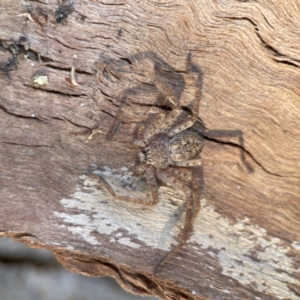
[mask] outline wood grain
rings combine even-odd
[[[96,276],[107,274],[116,277],[126,289],[134,293],[156,295],[163,299],[300,299],[300,262],[300,124],[299,19],[300,7],[298,1],[235,1],[179,1],[140,1],[136,0],[102,1],[85,0],[60,3],[50,0],[46,4],[39,1],[3,0],[0,5],[0,184],[1,188],[0,235],[13,238],[31,246],[50,249],[64,266],[75,272]],[[154,61],[159,71],[160,79],[167,83],[185,107],[192,108],[193,86],[186,71],[186,60],[189,53],[201,77],[202,93],[199,114],[199,124],[203,123],[208,132],[201,158],[209,160],[219,160],[239,163],[241,148],[252,171],[243,164],[239,167],[204,165],[197,175],[201,178],[201,209],[196,219],[194,233],[184,248],[161,268],[155,278],[150,274],[157,260],[177,243],[185,213],[185,195],[168,187],[160,187],[160,204],[151,207],[115,200],[89,173],[101,174],[120,193],[147,198],[149,191],[144,179],[131,171],[136,161],[137,147],[132,144],[137,128],[149,121],[150,115],[125,115],[119,132],[108,142],[105,135],[112,127],[126,94],[128,104],[155,105],[166,109],[170,106],[152,82],[135,74],[113,72],[112,66],[139,66],[146,58]],[[69,5],[73,7],[57,22],[58,5]],[[104,130],[86,144],[87,137],[96,126]],[[242,131],[244,140],[242,147],[230,132]],[[212,130],[228,130],[228,135],[214,136]],[[72,66],[76,72],[76,86],[70,77]]]

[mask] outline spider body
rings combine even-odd
[[[199,154],[201,152],[203,144],[203,138],[198,134],[194,132],[189,130],[186,130],[174,136],[169,142],[169,148],[170,158],[171,158],[173,162],[180,161],[188,161],[188,160],[193,158]]]

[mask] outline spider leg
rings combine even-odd
[[[235,162],[220,161],[212,160],[202,159],[202,165],[221,165],[234,166],[238,166],[239,164]]]
[[[200,159],[193,159],[185,161],[177,161],[173,163],[174,166],[183,167],[193,167],[203,165],[231,165],[235,166],[239,165],[237,163],[222,161],[210,160],[202,159],[198,158]]]
[[[143,75],[150,79],[155,85],[166,97],[172,104],[175,108],[179,105],[179,101],[176,96],[173,95],[172,89],[170,89],[168,85],[164,84],[164,83],[156,74],[156,66],[154,61],[148,58],[146,58],[139,62],[140,67]]]
[[[146,142],[148,141],[155,135],[165,131],[173,124],[181,112],[181,108],[175,108],[168,114],[162,113],[157,116],[152,122],[147,129],[144,134],[144,141]]]
[[[183,191],[188,195],[188,202],[185,219],[184,225],[180,242],[158,261],[153,270],[153,275],[155,275],[160,265],[161,265],[178,251],[182,248],[190,236],[193,230],[193,221],[197,214],[200,208],[200,198],[197,179],[192,181],[192,190],[180,181],[175,178],[170,174],[169,170],[164,171],[157,171],[157,177],[166,183],[178,188]]]
[[[176,126],[168,132],[168,136],[171,137],[172,137],[181,132],[192,126],[197,120],[199,111],[200,104],[200,100],[201,92],[198,76],[195,74],[196,87],[195,94],[195,104],[193,108],[192,115],[184,122],[183,123]]]
[[[136,64],[136,68],[141,70],[141,75],[149,78],[157,87],[170,101],[177,109],[172,111],[171,113],[166,116],[165,112],[161,109],[157,107],[153,106],[149,107],[141,106],[134,106],[134,108],[126,106],[125,105],[121,107],[114,124],[112,131],[108,134],[108,139],[111,139],[117,132],[122,121],[124,113],[153,113],[158,114],[144,134],[144,142],[148,141],[155,135],[165,130],[171,126],[174,122],[181,111],[178,99],[173,95],[172,90],[159,79],[155,74],[155,63],[149,59],[145,59]],[[128,75],[133,74],[138,75],[133,72],[126,70],[112,68],[112,72],[113,71],[124,73]],[[126,94],[123,98],[125,103],[127,97]]]
[[[174,167],[175,166],[184,167],[189,167],[198,166],[202,165],[202,159],[200,158],[198,159],[192,159],[185,161],[177,161],[173,162]]]
[[[159,200],[158,195],[158,187],[156,178],[155,173],[155,169],[153,166],[149,165],[147,165],[145,174],[146,176],[147,182],[149,186],[152,196],[151,206],[152,205],[157,204]]]
[[[163,83],[163,81],[156,77],[155,76],[152,80],[155,85],[166,97],[172,104],[174,107],[178,107],[179,105],[179,101],[177,97],[175,96],[174,95],[171,89],[167,85]]]
[[[153,106],[148,107],[148,106],[135,105],[134,107],[128,106],[123,105],[120,109],[120,110],[115,120],[115,122],[111,132],[109,133],[107,138],[110,140],[118,131],[123,118],[123,116],[125,112],[131,114],[140,114],[138,113],[144,114],[148,113],[159,114],[164,114],[163,110],[160,109],[160,108]],[[127,97],[125,95],[125,102]]]
[[[192,179],[192,172],[189,171],[185,169],[181,169],[176,167],[169,167],[168,169],[168,173],[169,173],[173,176],[186,182],[190,182]]]
[[[177,98],[169,87],[156,77],[152,79],[157,88],[161,91],[172,104],[174,108],[170,113],[166,114],[164,112],[164,117],[157,116],[159,120],[153,120],[148,129],[144,134],[144,141],[146,142],[150,140],[153,136],[162,132],[166,132],[173,125],[177,118],[180,114],[182,110],[180,106],[179,100]]]
[[[146,70],[144,73],[145,76],[149,77],[162,94],[166,96],[166,98],[170,101],[174,108],[171,112],[167,114],[161,111],[161,115],[158,115],[152,122],[147,129],[144,134],[144,142],[148,142],[153,136],[162,132],[166,132],[174,123],[177,118],[181,112],[180,102],[178,98],[174,94],[171,88],[160,79],[155,73],[155,63],[149,59],[145,59],[143,62],[144,70]]]
[[[138,129],[137,131],[136,138],[133,142],[134,145],[141,147],[146,147],[146,145],[144,141],[143,142],[142,132],[146,131],[145,130],[145,126],[143,125],[141,125]]]
[[[112,136],[116,134],[119,128],[121,122],[123,118],[124,112],[133,113],[153,113],[158,114],[152,122],[144,133],[144,144],[151,140],[152,137],[159,133],[168,131],[169,129],[174,123],[181,112],[180,101],[174,94],[171,88],[160,79],[155,73],[155,63],[149,59],[145,59],[137,65],[143,66],[144,71],[142,72],[143,76],[149,77],[155,85],[166,97],[172,104],[174,108],[171,112],[167,114],[159,108],[154,106],[148,107],[138,106],[133,108],[131,107],[123,106],[120,111],[117,117],[113,128],[111,132],[108,136],[108,140],[112,138]],[[187,128],[193,125],[197,118],[199,105],[195,108],[196,112],[192,114],[196,116],[195,121],[193,117],[191,125],[189,122],[184,128],[180,128],[180,132]],[[125,98],[126,101],[126,95]]]

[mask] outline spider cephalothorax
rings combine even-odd
[[[157,168],[163,169],[168,167],[171,163],[168,146],[169,144],[169,137],[165,134],[159,134],[156,139],[154,139],[144,148],[142,150],[145,154],[145,162],[152,165]]]

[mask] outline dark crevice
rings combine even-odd
[[[102,4],[108,6],[115,6],[113,7],[118,6],[124,6],[127,4],[125,2],[123,3],[115,1],[110,2],[112,3],[108,2],[105,3],[104,1]]]
[[[18,68],[18,57],[20,54],[24,54],[30,57],[29,52],[25,47],[25,46],[27,42],[27,38],[23,36],[20,36],[18,41],[12,39],[8,40],[0,40],[0,51],[7,53],[8,53],[12,56],[5,61],[0,62],[0,72],[6,75],[6,77],[10,79],[10,76],[11,72],[12,72]]]
[[[54,90],[46,89],[40,89],[38,90],[43,91],[50,94],[54,94],[66,96],[71,97],[78,98],[86,96],[88,96],[88,95],[84,93],[82,94],[78,94],[77,92],[77,94],[69,92],[69,91],[64,93],[63,91]],[[23,84],[28,87],[30,87],[35,88],[30,84],[25,84],[27,83]]]
[[[266,42],[262,37],[259,32],[259,29],[256,23],[252,20],[246,17],[236,18],[232,17],[228,19],[235,20],[233,19],[241,20],[245,20],[249,22],[253,25],[256,34],[264,48],[271,53],[272,56],[274,56],[273,58],[276,62],[288,65],[299,68],[300,66],[298,60],[293,59],[283,54]],[[269,26],[273,29],[273,28],[265,17],[266,16],[263,16]],[[280,58],[281,59],[276,59],[276,58]]]
[[[48,67],[52,69],[59,70],[57,71],[62,71],[71,72],[71,67],[63,67],[51,64],[51,63],[47,64],[44,64]],[[75,68],[75,72],[78,74],[89,75],[93,75],[93,73],[91,72],[83,71],[85,70],[76,69],[76,66]],[[52,62],[54,62],[53,60]]]
[[[13,112],[6,108],[2,105],[0,103],[0,108],[7,113],[14,116],[19,117],[17,118],[32,119],[37,120],[42,122],[46,122],[47,121],[43,119],[35,116],[29,116],[23,115]]]
[[[56,23],[65,23],[65,22],[70,14],[75,11],[74,7],[74,3],[72,2],[68,2],[68,4],[66,1],[59,3],[59,4],[55,11],[55,19]]]
[[[130,272],[129,271],[120,269],[120,268],[112,263],[105,261],[97,259],[93,260],[94,261],[103,265],[109,268],[115,272],[119,276],[120,280],[122,280],[123,284],[125,284],[129,290],[133,291],[136,293],[140,294],[140,293],[149,295],[149,290],[152,291],[155,286],[157,291],[161,290],[160,289],[154,281],[150,278],[143,275]],[[140,284],[135,283],[139,277],[140,282],[141,281],[147,286],[145,287]],[[159,294],[162,295],[161,291]],[[148,286],[149,289],[147,289]]]
[[[273,27],[265,16],[265,15],[262,14],[263,17],[266,22],[269,26],[270,27],[274,30],[274,27]]]
[[[288,65],[299,68],[300,66],[296,63],[293,62],[289,60],[280,60],[274,59],[276,62]]]
[[[277,50],[265,42],[264,40],[259,33],[257,29],[256,32],[257,37],[260,39],[260,40],[264,48],[268,50],[274,57],[273,58],[276,62],[288,65],[299,68],[299,63],[293,62],[293,59],[283,54],[282,54]]]
[[[290,291],[300,298],[300,290],[299,285],[291,283],[287,284],[287,285]],[[290,276],[291,276],[291,274],[287,274]]]
[[[89,129],[89,127],[81,125],[82,124],[78,124],[74,122],[67,118],[64,118],[64,120],[75,126],[79,128],[83,128],[81,127]]]
[[[171,111],[172,109],[171,107],[163,105],[151,104],[140,103],[132,101],[133,102],[129,102],[134,105],[133,106],[147,107],[151,108],[149,107],[156,107],[166,111]],[[126,105],[131,106],[133,105],[129,105],[128,104]]]
[[[110,113],[106,111],[101,109],[100,111],[109,116],[115,119],[116,117]]]
[[[54,40],[56,41],[61,45],[73,51],[77,51],[81,52],[82,50],[83,49],[70,47],[70,45],[62,42],[62,41],[57,39],[56,37],[52,37],[47,35],[47,38],[51,39],[49,40]]]
[[[18,146],[31,147],[42,148],[46,147],[51,148],[55,148],[52,146],[48,145],[44,145],[40,144],[42,145],[32,144],[26,144],[14,142],[1,142],[1,144],[15,145]]]
[[[282,54],[272,47],[264,42],[264,41],[259,34],[257,34],[258,38],[262,41],[261,42],[266,49],[274,55],[273,60],[279,63],[284,64],[295,67],[299,68],[300,67],[299,62]],[[293,62],[294,61],[296,62]]]
[[[93,36],[91,37],[92,39],[99,38],[106,40],[112,40],[113,41],[115,37],[113,36],[109,37],[101,36]],[[95,49],[97,49],[96,47]]]
[[[91,21],[87,21],[87,24],[98,25],[100,25],[107,26],[108,28],[109,24],[103,22]]]
[[[91,259],[93,260],[89,260],[89,262],[95,262],[97,264],[99,263],[109,268],[115,272],[123,282],[124,283],[129,287],[131,287],[131,284],[127,281],[123,275],[122,271],[116,266],[112,263],[98,259]],[[82,260],[78,258],[75,259],[79,261],[80,261],[85,264],[86,262],[86,260]]]
[[[121,57],[120,60],[129,64],[130,65],[132,65],[132,63],[130,59],[129,58]]]
[[[45,4],[44,1],[34,0],[26,0],[29,2],[36,2],[41,4]]]
[[[152,107],[156,107],[161,109],[162,110],[167,111],[171,111],[172,109],[172,107],[164,105],[152,104],[139,103],[132,101],[131,104],[139,106],[150,107],[148,108]],[[186,112],[191,115],[193,114],[190,108],[186,106],[181,106],[181,110],[185,111]]]
[[[121,107],[115,103],[114,103],[112,99],[115,99],[113,98],[102,90],[100,90],[101,94],[106,97],[104,98],[111,103],[113,105],[118,108]]]
[[[17,233],[13,234],[13,238],[17,238],[19,239],[25,237],[31,237],[39,240],[38,236],[35,235],[30,233],[22,232],[24,233]]]

